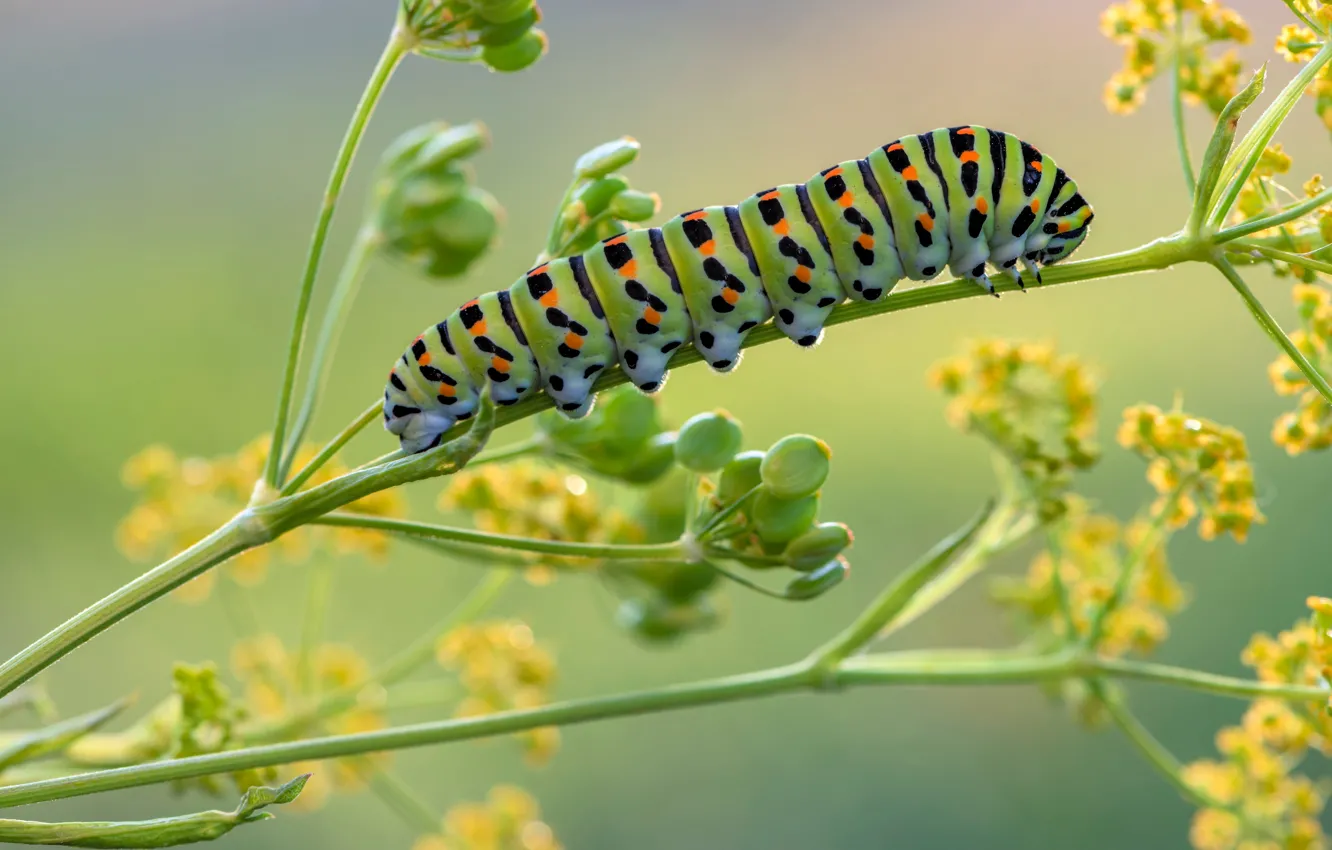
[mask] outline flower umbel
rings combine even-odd
[[[1269,366],[1269,376],[1278,394],[1297,397],[1297,408],[1278,416],[1272,433],[1274,441],[1291,455],[1326,449],[1332,445],[1332,407],[1310,383],[1288,355],[1283,354]],[[1290,334],[1290,338],[1304,355],[1326,374],[1332,373],[1332,292],[1321,285],[1296,284],[1293,293],[1301,327]]]
[[[440,832],[422,836],[412,845],[412,850],[562,850],[562,846],[547,823],[541,819],[538,803],[527,791],[512,785],[497,785],[491,789],[485,801],[461,803],[449,809],[442,822]]]

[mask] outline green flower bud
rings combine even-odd
[[[646,641],[660,643],[677,640],[690,631],[696,631],[713,626],[718,621],[715,613],[703,599],[689,605],[672,604],[661,597],[647,600],[633,599],[622,602],[616,617],[621,625]]]
[[[608,175],[633,161],[639,153],[641,146],[637,140],[627,135],[618,139],[610,141],[596,147],[579,157],[575,164],[574,171],[575,177],[582,179],[596,179]]]
[[[629,182],[619,175],[609,175],[583,184],[574,195],[574,202],[582,202],[584,215],[590,217],[595,216],[606,210],[615,196],[629,187]]]
[[[841,523],[822,523],[809,530],[792,541],[786,549],[784,555],[788,564],[792,569],[803,572],[808,572],[816,570],[840,554],[852,544],[853,537],[849,528]]]
[[[510,44],[518,40],[542,18],[539,6],[533,5],[513,20],[500,23],[488,23],[481,27],[478,42],[484,47],[498,47]]]
[[[765,454],[760,451],[747,451],[737,455],[722,468],[718,483],[717,498],[725,505],[736,501],[761,483],[760,467]]]
[[[850,566],[844,559],[839,557],[810,572],[805,573],[791,580],[785,590],[786,598],[794,600],[809,600],[822,595],[842,582],[849,573]]]
[[[816,494],[793,500],[783,499],[775,495],[765,487],[756,496],[749,512],[761,540],[767,543],[786,544],[800,536],[812,527],[817,517],[820,497]]]
[[[685,511],[687,474],[677,467],[671,467],[666,474],[645,490],[641,503],[635,512],[635,518],[644,527],[647,541],[668,541],[678,539],[685,530],[686,521]]]
[[[654,398],[639,392],[631,386],[625,385],[604,393],[597,406],[608,443],[625,450],[630,450],[661,431],[658,406]]]
[[[687,420],[680,429],[675,448],[676,458],[680,465],[694,472],[705,473],[720,469],[733,458],[739,449],[742,439],[741,425],[727,412],[719,410],[711,413],[701,413]]]
[[[761,467],[761,474],[764,485],[776,496],[786,499],[795,499],[816,493],[826,480],[829,472],[831,451],[827,444],[811,436],[799,434],[782,438],[769,449]]]
[[[660,197],[655,193],[646,193],[631,189],[626,189],[612,198],[608,208],[611,215],[618,220],[632,222],[641,222],[651,218],[660,210]]]
[[[380,234],[384,252],[415,264],[432,277],[445,278],[459,276],[494,243],[503,210],[490,194],[469,184],[468,176],[458,168],[459,160],[473,155],[489,142],[485,126],[475,122],[453,128],[442,122],[433,122],[405,132],[388,149],[382,158],[369,224]]]
[[[659,564],[653,563],[644,565],[645,572],[650,568],[658,568],[643,577],[666,599],[676,603],[688,603],[696,599],[718,582],[721,574],[708,562],[687,563],[681,562],[669,563],[663,562]]]
[[[675,461],[674,447],[677,435],[672,432],[658,434],[653,437],[641,448],[632,462],[620,471],[617,477],[629,483],[638,484],[649,484],[659,479],[672,469]]]
[[[542,30],[534,28],[526,31],[516,40],[507,44],[482,47],[481,60],[494,71],[503,72],[514,72],[522,70],[532,65],[544,56],[548,48],[548,38]]]
[[[477,9],[481,18],[493,24],[503,24],[520,18],[528,14],[536,5],[535,0],[476,0],[473,4]]]

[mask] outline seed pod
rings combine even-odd
[[[705,473],[720,469],[733,458],[739,449],[742,439],[740,423],[724,410],[698,414],[688,420],[681,426],[675,448],[676,458],[680,465],[694,472]]]
[[[803,572],[808,572],[816,570],[839,555],[852,544],[853,537],[849,528],[841,523],[822,523],[809,530],[791,542],[784,553],[787,563],[792,569]]]
[[[480,0],[474,4],[477,8],[481,18],[493,24],[503,24],[517,19],[527,14],[529,10],[535,6],[535,0]]]
[[[595,216],[605,211],[615,196],[629,187],[629,183],[625,178],[617,174],[613,174],[605,177],[601,177],[583,184],[576,192],[573,199],[583,205],[583,215],[589,217]]]
[[[760,451],[747,451],[737,455],[722,468],[718,484],[717,497],[725,505],[736,501],[761,483],[760,467],[765,454]]]
[[[660,210],[660,197],[655,193],[646,193],[631,189],[626,189],[613,197],[609,204],[608,209],[611,215],[618,220],[632,222],[640,222],[648,220]]]
[[[718,621],[715,612],[701,599],[690,605],[677,605],[659,597],[646,600],[638,599],[624,600],[617,613],[617,618],[621,625],[646,641],[658,643],[669,642],[681,638],[684,634],[712,626]]]
[[[797,434],[782,438],[769,449],[761,466],[761,474],[764,485],[776,496],[786,499],[795,499],[816,493],[826,480],[829,472],[831,451],[827,444],[809,435]]]
[[[653,583],[666,599],[679,603],[691,602],[717,583],[720,575],[710,563],[702,561],[693,563],[676,563],[657,577]]]
[[[548,38],[542,30],[534,28],[527,31],[515,41],[503,45],[482,47],[481,60],[494,71],[503,72],[514,72],[522,70],[537,62],[544,55],[548,48]]]
[[[779,498],[764,487],[755,497],[750,513],[760,538],[765,543],[786,544],[805,533],[815,522],[819,507],[820,497],[816,494],[793,500]]]
[[[540,7],[533,5],[518,17],[503,23],[487,24],[481,27],[478,40],[483,47],[497,47],[510,44],[517,40],[536,24],[542,17]]]
[[[809,600],[822,595],[842,582],[849,573],[850,566],[843,558],[839,557],[814,570],[800,575],[788,583],[785,592],[786,598],[794,600]]]
[[[635,160],[642,146],[637,140],[628,135],[597,146],[579,157],[575,164],[574,173],[576,178],[591,180],[606,176]]]
[[[659,479],[673,468],[675,459],[674,450],[676,435],[673,431],[655,435],[642,447],[633,461],[619,472],[618,478],[626,482],[636,484],[649,484]]]

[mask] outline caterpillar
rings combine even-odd
[[[770,319],[797,345],[815,346],[829,312],[842,300],[876,301],[903,279],[927,282],[946,268],[998,295],[986,273],[987,262],[1024,288],[1019,262],[1040,282],[1040,267],[1068,257],[1084,239],[1094,214],[1075,184],[1051,158],[1015,136],[977,126],[960,126],[899,138],[861,159],[836,164],[804,183],[783,185],[759,192],[735,206],[706,207],[677,216],[659,227],[625,231],[577,255],[544,263],[523,275],[511,288],[479,296],[419,335],[390,371],[383,409],[385,425],[409,454],[430,449],[456,423],[474,414],[483,384],[489,381],[494,402],[506,406],[544,390],[566,416],[577,419],[590,411],[596,375],[618,362],[638,390],[651,394],[662,386],[673,351],[691,343],[716,372],[736,367],[746,333]]]

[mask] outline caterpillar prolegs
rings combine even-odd
[[[677,216],[661,226],[621,233],[578,255],[541,264],[521,277],[510,289],[479,296],[418,337],[391,370],[384,403],[385,426],[410,454],[431,448],[457,422],[471,417],[486,381],[496,404],[508,405],[544,389],[563,413],[574,419],[589,412],[596,375],[618,362],[638,389],[652,393],[661,387],[673,351],[691,343],[715,371],[729,371],[738,363],[745,334],[771,317],[780,331],[802,346],[816,345],[829,312],[844,299],[875,301],[904,279],[926,282],[945,268],[997,294],[986,274],[987,263],[1023,286],[1019,261],[1039,280],[1039,266],[1065,259],[1083,240],[1094,214],[1074,183],[1052,159],[1013,135],[976,126],[961,126],[900,138],[859,159],[832,166],[807,182],[764,190],[735,206],[708,207]]]

